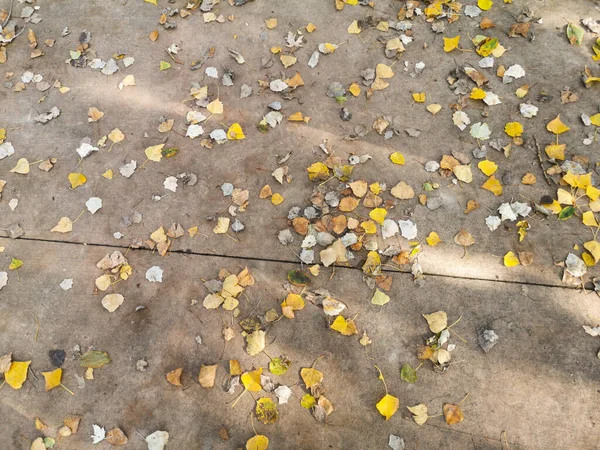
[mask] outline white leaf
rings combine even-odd
[[[399,233],[399,228],[395,221],[390,219],[385,219],[382,226],[381,225],[382,237],[384,239],[386,239],[395,235]]]
[[[486,95],[483,100],[487,105],[491,106],[501,104],[501,102],[497,94],[496,94],[492,92],[486,92]]]
[[[470,119],[466,113],[462,111],[455,111],[452,116],[453,122],[462,132],[466,127],[471,122]]]
[[[107,310],[112,313],[121,306],[124,301],[123,295],[119,294],[108,294],[102,299],[101,303],[103,307]]]
[[[583,326],[583,327],[586,333],[590,335],[595,337],[600,336],[600,326],[596,327],[592,327],[584,325]]]
[[[124,67],[126,67],[126,68],[132,65],[135,61],[136,60],[132,57],[125,57],[123,60]]]
[[[9,201],[9,206],[12,212],[13,211],[14,211],[18,205],[19,202],[18,199],[14,198]]]
[[[523,103],[521,104],[520,105],[520,111],[521,115],[527,118],[531,118],[537,115],[538,109],[539,108],[535,106],[528,103]]]
[[[189,138],[193,139],[203,134],[203,127],[199,125],[195,124],[191,124],[188,128],[186,133],[186,137],[191,137]]]
[[[73,285],[73,279],[65,279],[60,283],[60,287],[65,291],[71,289]]]
[[[492,231],[496,230],[500,225],[502,221],[501,221],[500,217],[496,216],[488,216],[485,220],[485,222],[489,229]]]
[[[130,178],[135,171],[137,166],[137,164],[135,160],[131,160],[130,163],[123,165],[119,170],[122,176],[126,178]]]
[[[85,204],[88,210],[91,214],[95,214],[101,207],[102,209],[102,199],[98,197],[91,197]]]
[[[148,450],[163,450],[169,439],[169,433],[164,431],[156,431],[150,435],[146,437],[146,441],[148,446]]]
[[[218,69],[214,67],[207,67],[205,70],[206,75],[213,78],[218,78]]]
[[[163,270],[158,266],[154,266],[150,268],[149,268],[146,273],[146,279],[150,282],[162,282],[162,280]]]
[[[503,83],[506,84],[510,83],[515,79],[521,78],[525,75],[525,71],[520,65],[516,64],[511,66],[504,72],[503,79]]]
[[[491,68],[495,65],[494,64],[495,61],[493,56],[490,56],[483,58],[479,61],[478,65],[482,68]]]
[[[412,239],[416,238],[417,234],[417,228],[416,224],[409,220],[399,220],[398,223],[400,227],[401,233],[402,236],[406,239]]]
[[[96,424],[93,424],[93,435],[91,435],[92,440],[94,445],[104,440],[106,436],[106,432],[104,428]]]
[[[503,221],[507,220],[511,221],[515,221],[517,219],[517,215],[515,212],[508,203],[502,203],[498,209],[499,214],[500,213],[502,222]]]
[[[278,398],[278,403],[280,404],[284,404],[288,403],[289,398],[291,397],[292,393],[291,389],[288,386],[282,385],[278,387],[274,391]]]
[[[319,57],[320,55],[318,51],[315,51],[311,56],[308,62],[308,66],[312,68],[316,67],[319,61]]]
[[[7,272],[3,271],[1,272],[0,273],[0,290],[7,285],[8,281],[8,276]]]
[[[219,144],[222,144],[228,141],[226,132],[222,129],[214,129],[210,134],[210,138],[214,140]]]
[[[471,136],[476,139],[485,140],[489,139],[491,132],[487,123],[478,122],[471,126],[470,131]]]
[[[14,154],[14,149],[13,145],[9,142],[4,142],[6,143],[0,144],[0,160],[4,159],[5,158]]]
[[[172,176],[170,176],[165,179],[163,184],[165,189],[169,190],[176,193],[178,181],[176,177]]]
[[[106,75],[111,75],[115,73],[115,72],[119,70],[119,68],[115,60],[111,58],[106,63],[102,69],[101,72]]]
[[[269,86],[272,91],[275,92],[280,92],[288,88],[288,85],[280,79],[276,79],[276,80],[271,81]]]
[[[87,142],[82,142],[78,148],[76,150],[80,157],[84,158],[90,155],[92,152],[99,151],[99,148],[95,147],[89,143]]]

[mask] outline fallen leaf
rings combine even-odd
[[[343,335],[348,336],[353,335],[358,333],[355,323],[352,319],[345,319],[343,316],[339,315],[337,317],[331,325],[330,328],[337,331]]]
[[[4,375],[4,379],[6,383],[14,389],[21,389],[23,384],[26,380],[29,366],[32,361],[12,361],[10,368]]]
[[[410,407],[406,407],[412,413],[414,422],[420,425],[425,424],[428,418],[428,407],[424,404],[420,404]]]
[[[323,378],[323,373],[313,368],[302,368],[300,373],[303,380],[305,384],[307,389],[309,389],[317,385],[322,382]]]
[[[444,417],[448,425],[452,425],[456,424],[464,420],[464,416],[461,409],[459,405],[453,404],[443,404],[443,411]]]
[[[24,174],[28,174],[30,171],[30,166],[28,160],[25,158],[20,158],[17,162],[16,166],[12,169],[9,171],[12,173]]]
[[[393,163],[399,165],[403,165],[405,164],[405,160],[404,156],[400,153],[399,152],[395,152],[390,155],[390,159],[392,162]]]
[[[438,311],[430,314],[423,314],[423,316],[428,323],[430,330],[434,333],[438,333],[447,328],[447,316],[446,312],[442,311]]]
[[[48,391],[60,385],[61,383],[62,371],[61,367],[49,372],[40,372],[44,376],[45,382],[45,390]]]
[[[474,245],[475,241],[473,237],[470,233],[463,229],[462,229],[455,235],[454,240],[455,243],[464,247]]]
[[[386,421],[390,419],[394,415],[398,409],[400,405],[399,399],[389,394],[387,394],[375,405],[380,414],[386,418]]]
[[[486,176],[490,176],[495,173],[498,167],[494,162],[487,160],[483,160],[478,163],[478,167]]]
[[[499,180],[497,179],[492,175],[481,187],[491,192],[495,195],[498,196],[502,194],[503,189],[501,184]]]
[[[443,48],[445,52],[450,52],[458,48],[459,43],[460,39],[460,35],[459,35],[452,38],[448,38],[444,37],[443,39],[444,43],[444,47]]]
[[[519,258],[512,251],[508,251],[504,256],[503,261],[505,266],[508,267],[512,267],[516,266],[520,264]]]
[[[262,389],[261,380],[262,368],[260,368],[250,372],[246,372],[241,375],[241,381],[245,388],[249,391],[254,392],[258,392]]]
[[[246,450],[267,450],[269,445],[269,440],[267,436],[257,434],[246,442]]]
[[[55,232],[66,233],[71,232],[73,227],[73,223],[69,217],[62,217],[59,221],[56,226],[54,226],[51,230],[51,232]]]
[[[278,417],[278,413],[276,403],[268,397],[262,397],[257,400],[256,405],[255,412],[258,420],[262,421],[265,424],[274,423]]]
[[[547,130],[557,135],[561,134],[569,130],[570,128],[561,121],[560,116],[559,114],[556,118],[549,122],[546,126]]]
[[[169,383],[175,386],[182,386],[180,379],[182,374],[183,368],[178,368],[171,371],[166,374],[166,378]]]
[[[200,369],[199,376],[199,382],[202,387],[207,388],[211,388],[214,386],[218,365],[217,364],[213,365],[202,365]]]

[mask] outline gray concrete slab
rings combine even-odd
[[[373,341],[366,352],[358,342],[360,335],[345,337],[331,330],[321,309],[310,303],[291,320],[285,318],[267,327],[267,352],[271,357],[284,354],[294,362],[284,376],[271,376],[274,382],[292,386],[300,382],[299,371],[323,353],[317,366],[324,374],[325,392],[336,408],[326,426],[318,424],[299,404],[302,386],[293,387],[295,398],[279,407],[280,419],[275,425],[254,424],[259,432],[269,436],[273,448],[385,448],[389,433],[404,437],[408,448],[501,449],[504,430],[511,448],[593,449],[596,444],[598,363],[594,362],[598,341],[585,333],[581,326],[600,314],[596,295],[575,294],[572,290],[428,276],[425,287],[416,289],[408,275],[395,274],[388,305],[381,307],[370,304],[371,291],[357,280],[357,270],[339,269],[331,279],[325,272],[314,279],[312,288],[323,287],[348,305],[347,316],[355,316],[359,332],[366,331]],[[4,441],[19,449],[40,434],[33,426],[34,416],[49,424],[59,424],[66,414],[83,414],[81,431],[61,442],[61,448],[90,448],[91,424],[122,428],[130,438],[131,448],[145,448],[141,436],[162,428],[171,434],[173,448],[238,448],[253,434],[248,418],[254,402],[247,393],[232,409],[232,397],[219,386],[225,378],[228,359],[238,359],[244,369],[267,366],[269,359],[264,353],[253,358],[244,352],[240,329],[229,313],[205,310],[201,304],[190,306],[192,298],[201,300],[207,293],[200,280],[214,278],[221,267],[238,272],[246,263],[235,259],[174,254],[165,259],[146,251],[131,251],[126,255],[134,270],[130,279],[118,283],[110,291],[124,295],[124,304],[112,314],[101,308],[102,292],[94,293],[94,279],[103,273],[94,264],[111,249],[105,247],[1,240],[6,249],[0,267],[6,269],[9,254],[25,261],[17,276],[11,271],[9,283],[0,293],[1,328],[4,338],[2,352],[12,351],[16,360],[31,360],[33,373],[20,391],[3,386],[2,409],[8,420],[1,428]],[[451,342],[456,344],[450,369],[444,374],[433,372],[430,362],[418,370],[419,380],[413,386],[399,380],[402,363],[418,364],[414,353],[430,332],[420,314],[441,310],[446,311],[451,322],[463,316],[454,329]],[[286,272],[298,265],[263,262],[247,263],[257,283],[245,290],[249,299],[240,301],[241,318],[277,307],[285,295]],[[463,423],[450,427],[438,416],[421,428],[412,422],[404,406],[427,402],[431,416],[440,412],[443,403],[460,401],[468,392]],[[80,389],[74,374],[84,375],[72,350],[75,345],[107,351],[113,360]],[[40,372],[51,368],[47,352],[52,349],[67,350],[62,383],[74,391],[75,397],[59,388],[45,393]],[[373,364],[383,370],[390,392],[400,399],[402,409],[387,423],[373,407],[384,392]],[[206,390],[195,381],[201,364],[219,364],[216,387]],[[487,355],[477,345],[477,330],[489,325],[501,339]],[[184,390],[167,384],[165,374],[176,367],[183,367]],[[156,264],[164,269],[163,283],[146,282],[145,270]],[[225,347],[220,333],[224,323],[232,323],[237,336]],[[219,442],[218,431],[222,425],[230,429],[231,442]],[[75,281],[72,290],[62,291],[58,283],[71,276]],[[135,371],[136,360],[146,358],[149,364],[145,372]],[[36,337],[36,316],[40,324]],[[202,345],[194,340],[200,334]]]

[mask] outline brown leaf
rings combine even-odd
[[[470,233],[463,229],[461,229],[456,235],[454,238],[455,243],[464,247],[474,245],[475,241],[473,237]]]
[[[354,210],[359,205],[359,201],[360,200],[355,197],[349,196],[341,199],[339,206],[339,210],[345,212],[350,212]]]
[[[219,437],[224,441],[228,441],[230,438],[229,433],[227,428],[223,427],[222,426],[219,430]]]
[[[303,236],[307,234],[309,222],[307,218],[301,217],[297,217],[292,220],[292,224],[295,231],[297,233]]]
[[[272,191],[270,186],[268,185],[264,185],[259,194],[259,198],[264,199],[269,197],[272,195]]]
[[[155,42],[158,38],[159,34],[158,30],[153,30],[149,35],[149,39],[153,42]]]
[[[440,167],[443,169],[454,170],[452,169],[456,166],[461,164],[460,163],[457,159],[452,156],[448,155],[443,155],[442,159],[440,163]]]
[[[531,24],[531,22],[525,22],[523,23],[516,23],[512,25],[509,32],[509,36],[512,37],[516,37],[520,35],[526,38],[528,37],[529,31]]]
[[[520,260],[521,265],[526,266],[531,265],[533,262],[533,253],[529,252],[518,252],[519,262]]]
[[[495,25],[492,20],[487,17],[484,17],[481,21],[479,25],[480,27],[480,29],[486,29],[490,28],[495,27]]]
[[[466,209],[464,210],[464,214],[467,214],[479,208],[480,207],[479,203],[475,200],[469,200],[467,203]]]
[[[115,428],[107,432],[105,440],[110,444],[114,446],[119,446],[127,444],[128,439],[124,433],[120,428]]]
[[[358,180],[353,182],[349,183],[350,189],[351,187],[352,192],[355,196],[360,198],[364,196],[367,192],[368,187],[368,183],[366,181],[362,180]]]
[[[415,194],[413,188],[402,180],[398,184],[391,189],[390,193],[395,197],[402,200],[407,199],[412,199]]]
[[[373,208],[377,207],[383,202],[382,198],[370,191],[369,190],[363,200],[363,206],[367,207],[368,208]]]
[[[73,435],[74,434],[77,433],[81,419],[83,417],[76,415],[70,415],[64,418],[64,425],[68,427],[71,431]]]
[[[461,409],[459,405],[455,404],[444,404],[443,409],[444,417],[448,425],[453,425],[461,422],[465,419]]]
[[[334,216],[332,219],[332,231],[337,234],[339,235],[343,233],[346,229],[347,227],[347,219],[345,215],[337,215],[339,216]]]
[[[417,348],[417,352],[416,357],[420,360],[428,360],[433,357],[434,351],[431,347],[424,345],[422,345]]]
[[[201,386],[205,388],[212,388],[214,385],[218,365],[202,365],[200,370],[199,377],[199,381]]]
[[[183,368],[177,368],[167,373],[166,378],[169,383],[175,386],[182,386],[180,380],[182,373]]]

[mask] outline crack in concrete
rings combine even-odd
[[[461,276],[435,273],[429,272],[422,272],[426,276],[471,281],[484,281],[496,283],[513,284],[537,287],[544,287],[575,290],[579,290],[579,287],[553,284],[522,281],[490,279],[490,278]],[[196,252],[191,250],[179,249],[170,251],[169,253],[209,257],[232,259],[247,261],[251,261],[297,265],[302,263],[297,261],[285,260],[280,260],[269,258],[253,257],[229,255],[212,253]],[[63,244],[111,248],[122,250],[129,250],[154,252],[155,251],[147,248],[134,248],[126,246],[111,244],[87,243],[83,242],[55,240],[38,238],[20,237],[19,240],[34,242],[42,242],[56,244]],[[394,270],[385,268],[381,270],[385,273],[392,273],[411,274],[411,270]],[[335,266],[336,270],[345,269],[362,271],[359,267],[345,266]],[[0,239],[9,239],[0,237]]]

